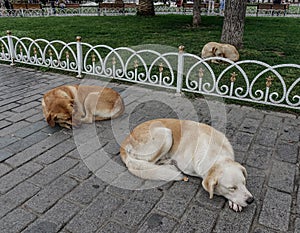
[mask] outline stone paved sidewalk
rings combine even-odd
[[[42,232],[84,233],[133,232],[206,232],[238,233],[253,232],[259,233],[274,232],[300,232],[299,146],[300,130],[300,117],[295,115],[264,111],[235,105],[224,105],[217,102],[200,99],[192,100],[169,93],[139,87],[93,80],[88,82],[112,87],[121,93],[126,105],[126,110],[123,116],[113,121],[98,122],[73,131],[56,127],[51,129],[43,119],[41,108],[41,97],[47,90],[63,84],[84,82],[68,76],[0,65],[0,227],[0,233],[17,232],[35,233]],[[128,175],[119,157],[119,142],[136,125],[149,119],[175,117],[196,120],[211,124],[225,131],[235,150],[237,160],[245,166],[248,172],[247,185],[250,191],[254,194],[256,201],[240,213],[236,213],[228,208],[228,203],[224,198],[216,196],[211,200],[201,186],[201,179],[191,177],[189,182],[170,182],[150,189],[154,184]]]

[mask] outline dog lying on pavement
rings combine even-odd
[[[203,48],[201,54],[201,56],[203,59],[211,57],[221,57],[226,58],[235,62],[239,60],[239,53],[236,48],[232,45],[228,44],[224,44],[215,42],[208,42]],[[214,60],[211,61],[216,63],[218,63]]]
[[[53,89],[44,94],[42,101],[43,114],[48,124],[52,127],[54,127],[56,123],[65,128],[70,128],[73,126],[77,127],[84,123],[92,123],[94,119],[97,121],[115,118],[122,114],[124,110],[123,100],[117,92],[110,88],[95,86],[73,85],[65,85]]]
[[[207,125],[188,120],[168,119],[158,119],[145,122],[137,126],[123,142],[120,150],[121,158],[131,173],[144,179],[171,181],[187,180],[184,174],[203,178],[202,185],[212,199],[214,194],[221,195],[229,200],[229,207],[236,211],[240,211],[255,200],[252,195],[245,186],[247,173],[245,168],[234,160],[234,153],[232,147],[224,134]]]

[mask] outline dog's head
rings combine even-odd
[[[231,160],[223,162],[222,165],[214,165],[209,171],[207,176],[203,179],[202,185],[205,190],[209,192],[210,198],[212,198],[214,194],[220,195],[237,204],[240,206],[245,207],[253,202],[253,197],[246,187],[246,180],[247,174],[246,170],[243,166],[236,162]]]
[[[225,55],[223,49],[219,46],[215,46],[212,48],[212,52],[214,56],[219,57],[225,57]]]
[[[56,123],[63,127],[67,128],[71,128],[71,126],[75,124],[72,122],[72,118],[74,101],[69,99],[55,99],[48,103],[47,110],[46,120],[48,124],[52,127],[54,127]]]

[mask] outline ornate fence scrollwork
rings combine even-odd
[[[76,41],[68,43],[59,40],[49,41],[43,39],[19,38],[8,32],[6,36],[0,37],[0,60],[8,62],[12,65],[18,63],[63,70],[76,73],[79,79],[85,75],[90,75],[161,87],[176,90],[176,92],[189,92],[215,96],[231,99],[295,109],[300,109],[300,64],[287,64],[271,65],[257,60],[245,60],[234,62],[222,57],[204,58],[185,52],[184,47],[180,46],[178,51],[158,52],[152,46],[148,49],[136,49],[125,47],[113,48],[106,45],[99,45],[93,46],[81,41],[81,37],[77,37]],[[213,61],[218,61],[216,65]]]

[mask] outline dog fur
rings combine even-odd
[[[63,127],[68,128],[72,126],[78,127],[83,123],[92,123],[94,119],[96,120],[104,120],[117,117],[123,113],[124,109],[123,101],[119,94],[111,88],[96,86],[72,85],[66,85],[55,88],[44,94],[42,101],[43,114],[48,124],[52,127],[54,127],[56,123]]]
[[[235,62],[239,60],[239,53],[236,48],[232,45],[228,44],[224,44],[215,42],[208,42],[203,48],[201,54],[201,56],[203,59],[211,57],[221,57],[229,59]],[[215,62],[217,61],[213,61],[211,62]]]
[[[145,122],[137,126],[123,142],[121,146],[120,153],[122,159],[131,173],[137,176],[145,179],[171,181],[176,180],[185,180],[184,174],[203,178],[202,186],[209,193],[210,199],[215,194],[221,195],[225,197],[229,200],[229,206],[236,211],[241,211],[241,209],[254,201],[253,197],[245,186],[247,173],[245,168],[234,160],[234,153],[232,147],[225,135],[210,126],[192,121],[173,119],[157,119]]]

